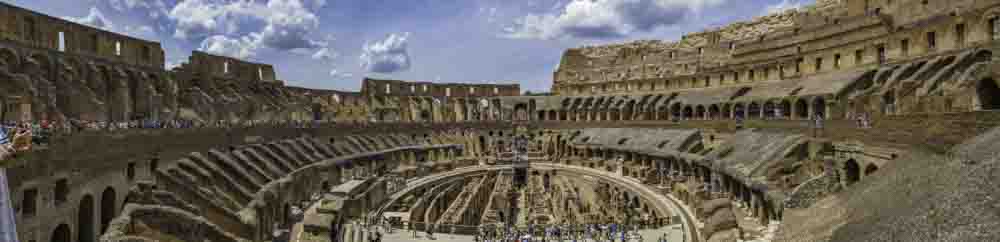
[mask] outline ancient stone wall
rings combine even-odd
[[[277,78],[274,67],[268,64],[255,63],[234,58],[216,55],[211,54],[199,51],[193,51],[187,62],[183,64],[173,71],[182,72],[189,72],[189,75],[207,77],[220,77],[239,80],[254,83],[281,82]]]
[[[143,67],[164,68],[164,52],[159,43],[135,38],[91,27],[21,8],[5,3],[0,3],[0,38],[33,47],[49,50],[96,57]]]
[[[479,84],[447,83],[417,82],[394,80],[385,80],[365,78],[362,84],[362,94],[369,97],[376,96],[415,96],[438,97],[483,97],[506,96],[515,96],[520,95],[520,89],[519,84]]]

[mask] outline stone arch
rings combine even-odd
[[[794,108],[795,108],[797,118],[803,119],[807,119],[809,116],[809,106],[805,100],[804,98],[801,98],[796,100]]]
[[[6,70],[11,72],[15,69],[21,65],[21,60],[19,56],[15,50],[8,48],[0,48],[0,68],[6,69]]]
[[[850,185],[860,180],[860,167],[858,163],[854,159],[850,159],[845,162],[844,167],[844,175],[845,173],[844,179],[845,185]]]
[[[673,117],[673,118],[678,119],[682,118],[681,117],[682,111],[682,106],[680,103],[676,103],[676,102],[672,104],[671,103],[669,110],[669,111]]]
[[[94,200],[91,195],[87,194],[80,200],[77,217],[77,242],[91,242],[95,241],[94,224]]]
[[[695,110],[695,118],[698,119],[703,119],[705,118],[706,108],[702,105],[698,105]]]
[[[778,111],[779,109],[780,118],[786,119],[790,119],[792,114],[792,105],[790,100],[786,99],[782,100],[778,106]]]
[[[760,103],[756,102],[751,102],[748,107],[747,112],[747,119],[759,119],[761,118],[760,113],[761,115],[761,107]]]
[[[814,117],[821,118],[825,119],[828,115],[827,114],[826,102],[825,98],[821,96],[818,96],[812,99],[812,109],[811,113]]]
[[[628,102],[624,108],[623,115],[623,120],[633,120],[634,118],[634,112],[636,112],[636,100],[632,100]]]
[[[101,233],[105,232],[110,222],[115,216],[117,211],[116,200],[116,194],[115,190],[111,187],[107,187],[102,193],[101,204],[101,208],[100,210],[101,214],[100,218],[101,226]]]
[[[733,117],[732,114],[732,105],[727,103],[725,104],[723,104],[721,110],[721,115],[723,119],[730,119]]]
[[[864,174],[866,177],[870,175],[878,170],[878,166],[874,165],[876,164],[869,164],[867,165],[864,170]]]
[[[691,105],[685,105],[683,111],[683,119],[686,120],[692,119],[693,115],[694,115],[694,111]]]
[[[976,93],[979,100],[980,106],[980,110],[991,110],[1000,109],[1000,87],[994,79],[990,78],[979,80],[976,86]]]
[[[64,223],[57,226],[52,233],[50,240],[52,242],[71,242],[71,231],[69,225],[68,225]]]
[[[44,54],[39,52],[40,53],[32,53],[29,58],[37,64],[39,65],[38,68],[40,69],[41,73],[49,73],[51,66],[51,64],[50,57]]]
[[[720,119],[721,112],[718,104],[713,104],[709,106],[708,111],[709,119]]]
[[[776,113],[778,109],[777,110],[777,105],[771,100],[769,100],[764,102],[763,109],[763,114],[762,118],[765,119],[773,119],[775,118],[780,115]]]
[[[734,119],[735,118],[745,118],[745,107],[743,103],[737,103],[733,105],[733,110],[732,110]]]
[[[530,99],[528,105],[529,113],[533,113],[535,112],[537,108],[537,104],[535,99]],[[500,104],[498,99],[497,102],[498,106],[496,108],[499,110],[501,110],[501,106],[498,104]]]

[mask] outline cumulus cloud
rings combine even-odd
[[[70,17],[65,17],[65,19],[82,24],[110,31],[114,29],[113,23],[105,17],[101,11],[95,6],[90,8],[88,15],[83,17],[78,18]]]
[[[362,49],[362,53],[360,57],[361,61],[361,67],[369,72],[382,73],[391,73],[410,69],[411,62],[407,47],[408,43],[409,33],[398,34],[394,33],[389,35],[385,39],[371,43],[365,43]]]
[[[797,9],[801,7],[802,6],[801,2],[797,1],[782,0],[781,2],[773,5],[768,5],[765,9],[765,14],[772,14],[779,13],[792,9]]]
[[[93,0],[96,1],[106,1],[111,8],[115,10],[120,12],[139,9],[148,12],[150,17],[156,19],[167,15],[167,6],[163,0]]]
[[[623,37],[636,32],[646,32],[659,28],[679,24],[689,16],[700,12],[703,8],[720,4],[723,0],[573,0],[562,7],[558,13],[548,14],[531,14],[515,19],[513,24],[504,29],[504,36],[510,38],[535,39],[553,39],[566,37],[596,39],[617,38]]]
[[[249,37],[239,38],[232,38],[222,35],[214,35],[203,40],[200,45],[199,50],[209,53],[243,59],[247,59],[255,55],[260,47]]]
[[[247,1],[187,0],[179,3],[169,12],[168,17],[177,23],[173,34],[175,38],[193,40],[204,38],[201,46],[228,46],[233,43],[244,44],[240,49],[251,50],[266,48],[283,51],[292,51],[296,53],[313,53],[329,46],[329,42],[313,39],[309,37],[319,26],[319,18],[314,12],[326,4],[326,0],[287,0]],[[239,53],[248,53],[252,55],[256,51],[239,51]],[[238,35],[243,37],[225,37]]]
[[[151,26],[143,25],[134,26],[130,25],[126,25],[123,30],[124,34],[135,37],[148,40],[157,40],[156,32],[154,30]]]

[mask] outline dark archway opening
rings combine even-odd
[[[78,209],[78,215],[77,219],[78,224],[77,228],[78,232],[78,242],[93,242],[95,238],[94,233],[93,221],[94,219],[94,202],[93,197],[89,195],[85,195],[80,201],[80,205]]]
[[[791,118],[791,112],[792,108],[791,103],[789,100],[783,100],[779,106],[778,109],[778,113],[780,113],[781,117],[782,118],[787,119]]]
[[[868,164],[870,165],[867,165],[864,171],[865,176],[866,176],[870,175],[878,170],[878,168],[877,166],[873,164]]]
[[[105,232],[110,222],[115,216],[117,210],[115,205],[116,203],[116,194],[113,188],[109,187],[102,192],[101,207],[101,233]]]
[[[52,232],[51,242],[71,242],[71,232],[69,226],[65,224],[61,224]]]
[[[1000,88],[997,84],[995,80],[991,79],[984,79],[978,82],[977,89],[977,94],[979,98],[981,104],[982,110],[993,110],[1000,109]]]
[[[804,99],[799,99],[798,101],[797,99],[795,106],[796,110],[797,118],[804,119],[808,119],[809,115],[808,105]]]
[[[824,98],[822,97],[816,97],[813,102],[813,110],[812,112],[815,118],[824,119],[826,116],[826,102]]]
[[[749,104],[748,110],[747,119],[759,119],[760,117],[761,111],[761,107],[759,103],[754,102]]]
[[[845,164],[845,170],[844,168],[845,175],[844,180],[845,178],[846,185],[850,185],[860,180],[860,167],[858,163],[853,159],[849,159]]]

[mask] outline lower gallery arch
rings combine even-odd
[[[826,112],[826,103],[825,98],[821,97],[817,97],[813,100],[813,104],[812,115],[813,115],[818,118],[825,118],[827,117]]]
[[[845,176],[844,177],[846,185],[850,185],[860,180],[860,166],[854,159],[850,159],[845,162],[844,169]]]
[[[779,110],[780,117],[784,119],[790,119],[791,117],[792,106],[790,101],[786,99],[787,100],[782,100],[778,108]]]
[[[68,224],[59,224],[52,233],[50,241],[53,242],[71,242],[71,232]]]
[[[797,118],[801,119],[805,119],[809,117],[809,106],[805,100],[806,99],[800,98],[795,103],[795,107],[794,107]]]
[[[94,220],[94,200],[91,195],[87,194],[80,200],[80,204],[78,209],[77,226],[77,242],[91,242],[95,241]]]
[[[101,230],[102,235],[106,230],[110,222],[115,216],[117,210],[116,205],[116,195],[115,191],[112,187],[108,187],[102,192],[101,207],[100,211],[101,213],[101,227],[100,232]]]
[[[981,108],[981,110],[993,110],[1000,109],[1000,88],[995,80],[988,78],[979,81],[976,88],[977,94]]]
[[[865,169],[864,171],[864,175],[866,176],[870,175],[878,170],[878,168],[876,165],[872,164],[868,164]]]

